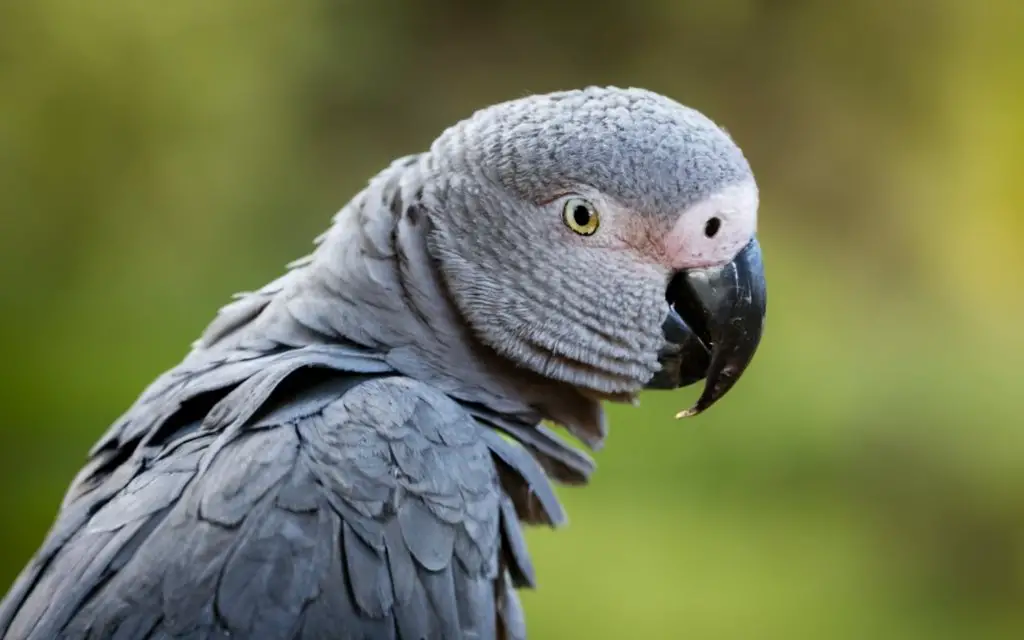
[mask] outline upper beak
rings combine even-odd
[[[760,247],[755,236],[729,264],[717,267],[687,270],[677,273],[670,281],[666,295],[670,309],[662,329],[668,345],[659,354],[663,369],[647,384],[647,388],[672,389],[692,384],[701,379],[706,380],[703,392],[693,407],[680,413],[678,417],[695,415],[707,409],[728,392],[740,377],[753,358],[763,333],[766,311],[766,287]]]

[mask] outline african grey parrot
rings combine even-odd
[[[559,525],[565,517],[549,482],[585,485],[594,465],[540,422],[554,422],[594,449],[607,435],[601,400],[633,401],[643,388],[675,389],[705,379],[704,391],[689,415],[704,410],[729,390],[753,357],[764,325],[766,293],[756,228],[758,193],[748,162],[728,134],[698,112],[645,89],[590,88],[522,98],[483,109],[443,132],[426,152],[396,160],[339,212],[311,255],[292,264],[284,276],[224,307],[182,362],[156,380],[98,442],[70,488],[48,537],[0,604],[0,637],[9,640],[70,638],[442,639],[526,637],[525,623],[515,589],[535,584],[522,524]]]

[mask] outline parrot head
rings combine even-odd
[[[674,389],[705,380],[704,390],[694,407],[679,415],[693,415],[706,409],[728,392],[753,358],[762,334],[766,310],[766,288],[756,230],[758,193],[750,165],[729,135],[701,113],[644,89],[591,88],[527,97],[485,108],[445,131],[431,146],[432,176],[423,196],[430,206],[430,247],[453,299],[478,339],[519,367],[568,384],[596,398],[630,402],[643,389]]]

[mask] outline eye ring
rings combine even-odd
[[[572,197],[566,200],[563,210],[563,219],[566,226],[574,232],[580,235],[587,236],[593,235],[598,229],[600,225],[599,216],[594,206],[587,200],[577,197]]]

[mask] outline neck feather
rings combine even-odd
[[[477,339],[456,307],[428,250],[427,236],[430,222],[423,209],[422,194],[430,157],[423,155],[401,158],[375,178],[334,217],[332,227],[318,238],[313,254],[293,263],[286,275],[224,307],[196,344],[196,348],[259,349],[292,348],[341,340],[386,353],[388,361],[399,373],[433,384],[458,400],[480,405],[498,413],[529,421],[551,420],[562,425],[592,449],[600,446],[607,432],[600,400],[570,385],[554,381],[516,365]]]

